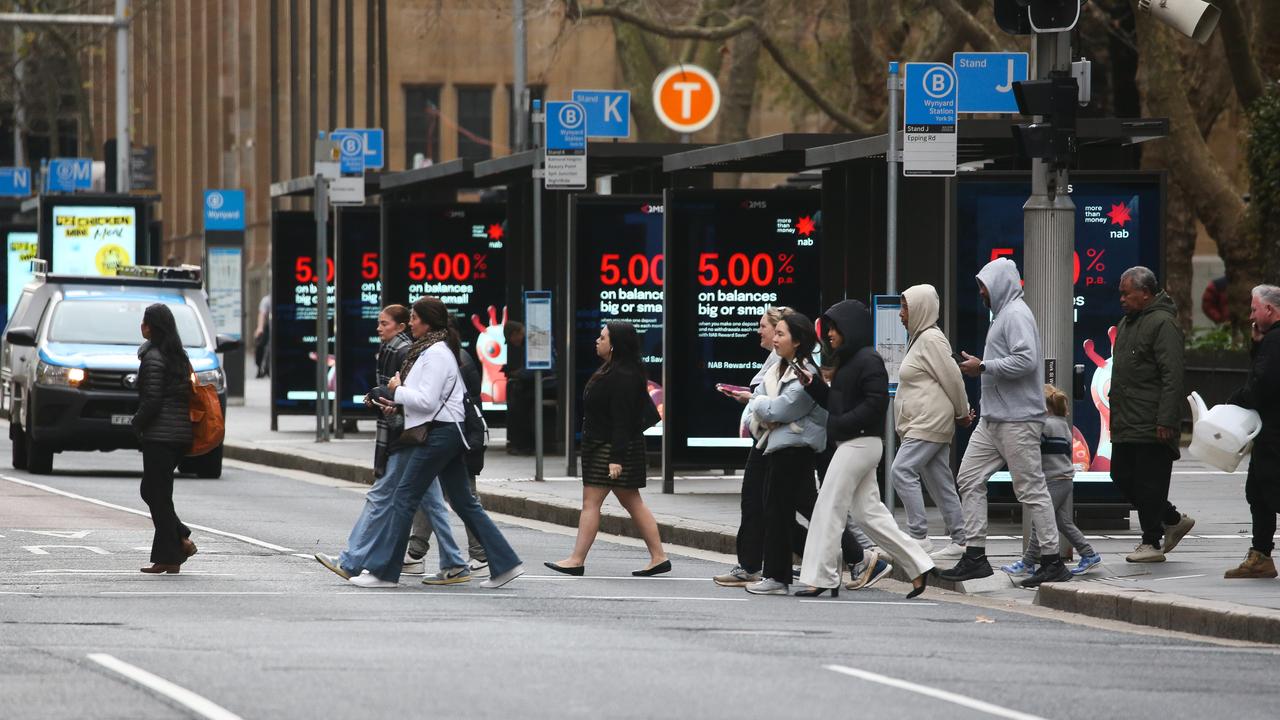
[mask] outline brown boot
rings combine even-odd
[[[1251,548],[1248,552],[1245,560],[1237,567],[1227,571],[1224,576],[1227,579],[1252,578],[1277,578],[1277,571],[1273,558]]]

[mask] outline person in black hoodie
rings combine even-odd
[[[809,527],[800,580],[810,588],[796,594],[811,596],[839,587],[840,538],[848,515],[880,547],[887,551],[914,581],[909,599],[923,593],[933,562],[923,549],[898,527],[889,509],[881,502],[875,475],[883,451],[882,436],[888,404],[888,377],[883,360],[873,348],[872,317],[863,303],[847,299],[832,306],[822,317],[827,352],[833,356],[836,368],[829,388],[822,382],[808,382],[807,390],[828,409],[827,432],[828,452],[831,456]]]
[[[178,518],[173,502],[174,474],[177,466],[193,443],[193,428],[190,417],[191,375],[192,369],[178,332],[173,314],[165,304],[156,303],[146,308],[141,325],[141,333],[145,341],[138,350],[140,364],[137,382],[139,393],[139,406],[131,425],[140,438],[144,464],[140,495],[149,508],[154,527],[153,541],[150,556],[151,566],[142,568],[140,572],[152,574],[163,573],[177,574],[182,563],[198,551],[190,537],[190,531]]]
[[[1252,323],[1252,366],[1246,384],[1231,396],[1229,403],[1256,410],[1260,416],[1262,428],[1254,443],[1245,486],[1245,493],[1252,517],[1253,540],[1245,559],[1238,567],[1228,570],[1225,579],[1254,578],[1274,578],[1278,575],[1272,556],[1280,502],[1280,287],[1273,285],[1259,285],[1252,290],[1250,319]]]
[[[598,531],[602,502],[612,492],[629,514],[646,545],[651,557],[649,566],[631,573],[636,576],[649,576],[670,572],[671,565],[662,546],[657,524],[638,491],[646,485],[646,447],[643,431],[657,422],[657,412],[649,395],[638,335],[633,324],[614,320],[604,326],[596,343],[597,354],[604,362],[588,382],[583,397],[584,416],[582,437],[583,501],[575,544],[571,555],[564,561],[543,563],[551,570],[578,577],[584,574],[585,561]]]

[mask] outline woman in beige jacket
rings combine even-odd
[[[937,326],[940,302],[936,289],[930,285],[916,285],[903,292],[900,317],[910,336],[908,349],[899,370],[899,378],[894,405],[897,431],[902,441],[892,466],[892,481],[906,511],[908,532],[928,553],[932,550],[922,490],[924,484],[940,510],[951,542],[932,556],[936,560],[954,560],[962,556],[965,548],[964,524],[960,501],[949,462],[951,443],[956,423],[965,427],[973,421],[962,377],[946,336]]]

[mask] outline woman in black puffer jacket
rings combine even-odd
[[[155,531],[150,558],[152,566],[140,569],[145,573],[178,573],[182,562],[196,553],[196,545],[189,539],[190,531],[178,518],[173,503],[174,473],[179,462],[190,448],[193,440],[193,427],[190,419],[191,367],[177,330],[173,314],[166,305],[158,303],[146,308],[140,330],[146,341],[139,348],[140,367],[137,381],[141,403],[131,423],[141,442],[144,466],[140,495],[149,507]]]

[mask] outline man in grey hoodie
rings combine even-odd
[[[1041,435],[1046,416],[1043,386],[1043,352],[1040,334],[1034,316],[1024,301],[1021,279],[1015,263],[1004,257],[986,264],[977,276],[983,300],[994,316],[987,332],[983,359],[962,352],[961,373],[982,379],[981,417],[965,451],[958,477],[958,487],[964,513],[967,543],[965,554],[954,568],[938,574],[945,580],[961,581],[990,576],[994,573],[984,551],[987,532],[987,481],[994,472],[1008,465],[1015,495],[1032,518],[1041,550],[1041,564],[1035,574],[1020,583],[1024,587],[1036,587],[1042,583],[1070,580],[1071,575],[1059,555],[1055,513],[1042,468],[1040,451]]]

